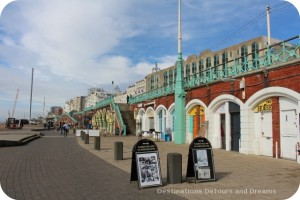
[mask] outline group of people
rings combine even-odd
[[[53,126],[53,122],[52,121],[48,121],[44,123],[44,129],[46,129],[51,130],[49,129]]]
[[[59,126],[58,132],[60,130],[61,135],[64,135],[66,138],[68,133],[69,132],[70,126],[69,124],[62,122],[61,122]]]

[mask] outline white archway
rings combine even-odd
[[[290,89],[282,87],[268,87],[257,92],[250,97],[245,104],[245,107],[249,109],[247,110],[249,118],[248,121],[248,126],[249,136],[252,132],[252,138],[253,142],[252,147],[252,153],[259,155],[264,155],[271,156],[280,154],[281,157],[292,159],[295,159],[296,155],[295,148],[296,143],[300,141],[299,125],[300,99],[300,94]],[[259,112],[254,112],[255,107],[262,102],[272,97],[278,97],[279,103],[279,111],[278,109],[280,120],[279,119],[280,127],[280,138],[279,142],[273,138],[273,132],[272,125],[273,121],[272,116],[272,110],[268,112],[261,111]],[[273,146],[275,146],[275,150],[274,152]],[[270,119],[267,122],[266,119]]]
[[[145,113],[146,113],[144,109],[145,108],[140,108],[138,111],[138,113],[136,119],[136,123],[137,121],[136,126],[136,130],[140,130],[140,131],[144,130],[145,122]],[[138,135],[138,133],[135,134]]]
[[[186,135],[186,139],[187,143],[191,143],[192,142],[194,138],[201,136],[207,137],[208,130],[207,129],[207,123],[205,123],[206,119],[206,115],[205,112],[207,111],[207,107],[204,102],[198,99],[192,99],[192,100],[188,102],[185,108],[186,110],[186,132],[185,130]]]
[[[172,103],[169,107],[167,111],[167,117],[166,128],[167,132],[171,134],[172,135],[171,138],[173,142],[174,140],[174,131],[175,123],[174,125],[175,120],[174,116],[175,110],[175,103]]]
[[[146,110],[144,120],[145,118],[144,129],[145,131],[149,131],[151,129],[155,129],[154,127],[155,117],[154,113],[155,113],[154,109],[152,107],[148,107]]]
[[[212,101],[208,107],[207,112],[207,116],[209,123],[209,132],[208,137],[212,144],[214,148],[223,148],[228,151],[232,150],[233,140],[235,145],[237,142],[238,147],[234,149],[244,154],[247,150],[247,145],[248,139],[243,128],[241,124],[245,123],[245,117],[246,113],[244,113],[244,103],[238,98],[232,95],[226,94],[217,97]],[[232,103],[239,107],[240,116],[239,121],[240,119],[240,132],[238,137],[235,142],[232,138],[232,128],[231,126],[232,122],[230,110],[230,104]]]
[[[167,109],[164,105],[160,105],[156,108],[155,113],[155,117],[154,115],[155,121],[154,120],[155,125],[154,127],[155,129],[155,130],[160,132],[165,133],[167,124]]]

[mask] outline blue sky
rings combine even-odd
[[[63,106],[66,101],[74,97],[87,95],[87,89],[91,87],[100,87],[110,91],[112,80],[123,90],[148,74],[157,62],[160,68],[164,68],[174,65],[177,55],[177,0],[32,0],[18,0],[9,4],[3,11],[0,20],[0,122],[8,117],[8,111],[12,110],[17,89],[20,89],[14,117],[29,117],[31,70],[35,68],[33,94],[32,117],[37,117],[43,114],[43,108],[44,96],[46,100],[46,112],[52,106]],[[265,10],[267,5],[271,5],[271,37],[283,40],[299,35],[300,16],[298,12],[294,6],[281,0],[182,0],[183,57],[194,54],[199,55],[201,51],[208,49],[215,51],[261,35],[267,35]]]

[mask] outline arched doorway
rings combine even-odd
[[[147,131],[151,129],[155,129],[154,124],[155,124],[154,121],[154,109],[152,107],[148,107],[150,108],[147,108],[145,116],[145,127],[144,125],[145,131]]]
[[[193,107],[188,114],[189,116],[189,133],[190,131],[193,135],[193,138],[195,138],[199,136],[206,137],[205,120],[205,116],[204,107],[200,106],[201,105],[197,105]]]
[[[240,106],[232,102],[229,102],[230,123],[231,131],[231,150],[239,152],[240,144],[241,133],[240,118]]]

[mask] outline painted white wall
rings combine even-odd
[[[285,110],[296,109],[296,113],[298,114],[298,119],[296,123],[298,126],[298,130],[296,131],[295,129],[296,135],[297,136],[292,139],[287,136],[284,136],[283,141],[284,142],[280,141],[284,152],[283,151],[284,156],[286,156],[291,159],[297,159],[294,152],[294,156],[290,153],[286,153],[288,152],[292,152],[292,149],[289,150],[289,148],[293,148],[295,153],[295,148],[295,146],[296,142],[300,142],[299,120],[300,102],[300,95],[299,93],[287,88],[279,87],[268,87],[257,92],[250,97],[245,104],[245,106],[250,110],[248,111],[253,113],[253,110],[257,104],[268,98],[276,96],[280,97],[280,112]],[[258,153],[257,148],[258,150],[257,146],[260,145],[256,137],[253,143],[253,153],[260,155],[261,149]],[[257,131],[255,128],[256,124],[258,120],[254,118],[256,117],[256,116],[252,119],[255,120],[255,123],[252,127],[253,132]],[[250,120],[251,120],[251,116],[248,116]],[[281,136],[283,131],[284,130],[281,130]],[[282,119],[281,121],[281,125],[283,123]],[[289,142],[289,146],[287,145]],[[251,130],[251,126],[250,129],[248,130]],[[283,127],[285,126],[280,126]]]
[[[297,110],[298,106],[297,104],[298,102],[292,100],[285,97],[281,97],[279,98],[280,108],[280,130],[281,152],[281,157],[296,160],[296,145],[299,139],[299,111]]]
[[[204,106],[205,110],[205,116],[208,121],[208,138],[214,148],[221,148],[220,118],[220,114],[225,113],[225,123],[226,145],[226,150],[231,151],[231,128],[229,108],[229,102],[234,102],[240,106],[241,124],[241,142],[240,153],[249,154],[264,155],[263,146],[262,128],[261,113],[254,113],[253,110],[259,103],[268,98],[275,96],[280,96],[280,110],[284,116],[286,110],[295,110],[295,125],[298,129],[294,129],[292,140],[290,135],[283,134],[283,154],[289,158],[294,157],[296,160],[295,150],[295,146],[291,145],[294,149],[294,154],[287,155],[287,152],[292,152],[288,149],[287,144],[300,142],[299,120],[300,104],[300,94],[290,89],[279,87],[268,87],[270,88],[263,89],[252,95],[245,104],[240,100],[234,96],[226,94],[227,95],[221,95],[214,99],[208,107],[201,101],[197,99],[192,100],[187,103],[186,110],[187,112],[196,105]],[[158,107],[154,116],[155,120],[155,129],[159,129],[158,116],[158,109],[165,109],[166,124],[165,125],[166,128],[172,128],[172,117],[171,113],[175,105],[174,103],[168,108],[164,108]],[[138,115],[141,119],[143,124],[142,129],[145,130],[149,129],[146,122],[147,120],[146,112],[141,108]],[[189,131],[189,117],[187,114],[186,119],[186,143],[191,143],[193,135]],[[265,128],[271,127],[272,123],[268,124]],[[300,158],[298,158],[299,162],[300,164]],[[285,132],[282,129],[281,132]],[[174,130],[172,130],[173,134]],[[172,137],[173,141],[174,137]]]

